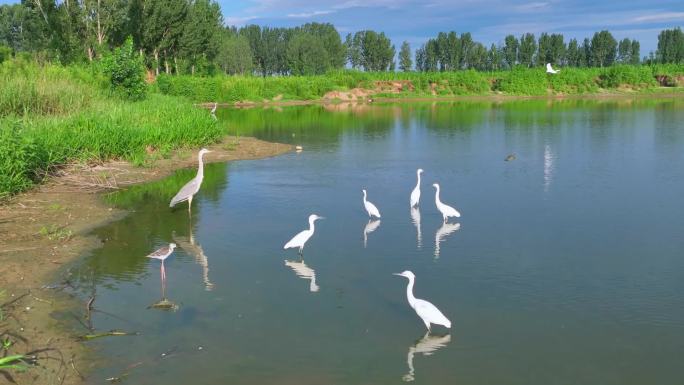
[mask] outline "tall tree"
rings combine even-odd
[[[290,40],[287,53],[288,60],[292,75],[311,75],[324,73],[330,67],[330,59],[322,41],[310,34],[301,32],[297,34]]]
[[[251,73],[253,68],[252,55],[250,48],[249,42],[245,36],[234,34],[230,34],[222,39],[219,46],[216,59],[217,63],[226,74],[235,74],[246,75]]]
[[[568,66],[575,67],[580,67],[582,62],[581,57],[580,48],[576,39],[573,38],[569,41],[566,54],[566,61]]]
[[[218,41],[216,38],[220,32],[223,19],[221,13],[219,5],[216,2],[208,0],[195,0],[190,2],[186,18],[184,22],[182,33],[179,39],[180,55],[189,62],[192,74],[194,74],[198,64],[211,60],[216,56]]]
[[[503,51],[503,56],[506,63],[509,68],[513,68],[516,64],[518,59],[518,51],[519,43],[517,38],[513,35],[506,35],[505,40]]]
[[[631,49],[631,54],[630,63],[635,65],[640,63],[640,45],[639,41],[635,40],[632,40]]]
[[[673,29],[667,29],[660,32],[658,36],[658,43],[655,55],[657,61],[661,63],[680,63],[684,62],[684,34],[679,26]]]
[[[595,33],[591,41],[591,49],[592,63],[596,66],[602,67],[609,66],[614,62],[616,55],[617,42],[609,31],[605,30]]]
[[[623,38],[618,44],[618,48],[617,61],[622,64],[631,63],[631,46],[632,46],[630,38]]]
[[[404,41],[401,46],[399,54],[399,66],[400,70],[406,72],[410,71],[412,67],[411,52],[410,46],[408,42]]]
[[[530,33],[525,33],[520,39],[519,56],[519,60],[521,64],[527,67],[530,67],[534,65],[534,57],[537,47],[534,35]]]

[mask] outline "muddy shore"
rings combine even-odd
[[[156,160],[150,167],[137,167],[125,162],[114,161],[95,165],[74,164],[62,169],[43,184],[0,205],[0,303],[2,310],[0,321],[0,340],[9,339],[13,344],[5,351],[0,351],[0,356],[32,352],[36,358],[35,365],[23,373],[12,370],[0,371],[0,382],[14,381],[18,384],[60,384],[71,385],[83,383],[94,361],[86,358],[90,355],[87,345],[77,341],[75,336],[87,332],[74,318],[85,318],[87,305],[82,298],[75,298],[60,289],[63,284],[58,274],[62,267],[101,243],[89,234],[92,229],[125,216],[126,212],[107,205],[99,198],[100,193],[162,178],[178,169],[196,166],[197,150],[180,150],[167,159]],[[281,154],[293,150],[293,146],[244,137],[238,139],[229,136],[223,142],[207,147],[214,151],[205,157],[205,163],[264,158]],[[73,313],[71,321],[55,314]]]

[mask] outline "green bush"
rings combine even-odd
[[[2,45],[0,45],[0,64],[4,62],[5,61],[10,59],[12,54],[12,49],[9,47]]]
[[[120,94],[131,100],[141,100],[145,98],[146,92],[146,84],[144,80],[145,66],[144,68],[143,58],[134,51],[132,38],[129,37],[122,47],[117,48],[112,55],[108,55],[103,59],[102,66],[104,71],[109,77],[111,85],[111,89],[116,93]]]
[[[33,183],[35,176],[34,171],[39,168],[37,153],[37,147],[33,139],[21,134],[21,129],[19,125],[9,121],[0,121],[0,171],[0,198],[29,188]]]
[[[651,69],[647,66],[616,65],[609,67],[603,68],[599,77],[599,85],[603,88],[617,88],[621,86],[630,86],[636,88],[647,88],[657,85]]]

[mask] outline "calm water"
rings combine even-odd
[[[195,170],[183,170],[171,178],[106,197],[109,202],[135,211],[129,217],[95,231],[104,244],[72,269],[85,297],[97,292],[96,307],[108,313],[96,313],[92,322],[98,330],[122,329],[141,332],[140,336],[103,338],[89,343],[105,358],[90,377],[94,385],[128,372],[127,384],[393,384],[412,379],[421,384],[680,384],[684,375],[684,205],[684,100],[655,101],[592,101],[375,105],[352,109],[337,105],[332,111],[319,106],[263,110],[220,111],[219,120],[235,133],[303,145],[305,151],[269,159],[210,165],[189,220],[185,205],[169,211],[168,201]],[[427,339],[423,325],[406,302],[406,279],[390,275],[407,269],[416,273],[416,296],[434,302],[453,322],[452,330],[436,327]],[[162,298],[158,262],[144,256],[172,240],[181,246],[166,263],[167,284],[165,297],[178,306],[176,312],[147,308]],[[306,226],[309,213],[324,215],[300,260],[295,250],[282,251],[283,244]],[[443,225],[434,204],[433,181],[442,185],[442,200],[462,211],[459,225]],[[417,167],[424,168],[420,213],[408,210]],[[383,214],[382,222],[369,224],[362,203],[362,187]],[[503,161],[512,152],[517,160]]]

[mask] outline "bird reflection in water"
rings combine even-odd
[[[438,258],[440,254],[440,243],[444,241],[450,234],[460,229],[460,223],[444,223],[437,231],[435,235],[435,253],[434,251],[435,258]]]
[[[410,212],[411,214],[411,218],[413,223],[416,228],[417,234],[417,246],[419,250],[422,246],[422,242],[421,223],[421,216],[419,208],[415,207],[412,207]]]
[[[364,229],[364,234],[363,232],[364,238],[364,248],[366,248],[368,239],[368,234],[369,234],[374,231],[380,226],[381,220],[371,220],[373,219],[369,220]]]
[[[173,238],[180,248],[193,257],[196,263],[200,265],[202,269],[202,277],[205,289],[205,290],[210,291],[214,289],[214,285],[209,278],[209,272],[208,259],[203,250],[200,244],[195,241],[192,230],[192,226],[189,227],[189,236],[187,237],[179,236],[174,233]]]
[[[409,347],[407,355],[407,364],[409,371],[401,378],[406,382],[410,382],[415,380],[415,370],[413,364],[414,355],[417,353],[421,353],[425,356],[431,355],[441,348],[445,347],[451,340],[450,334],[442,336],[431,335],[428,331],[424,336],[413,345]]]
[[[316,283],[315,271],[311,268],[306,265],[303,260],[299,262],[295,261],[291,261],[285,260],[285,265],[291,268],[300,278],[310,280],[310,286],[309,288],[311,292],[319,292],[319,287]]]

